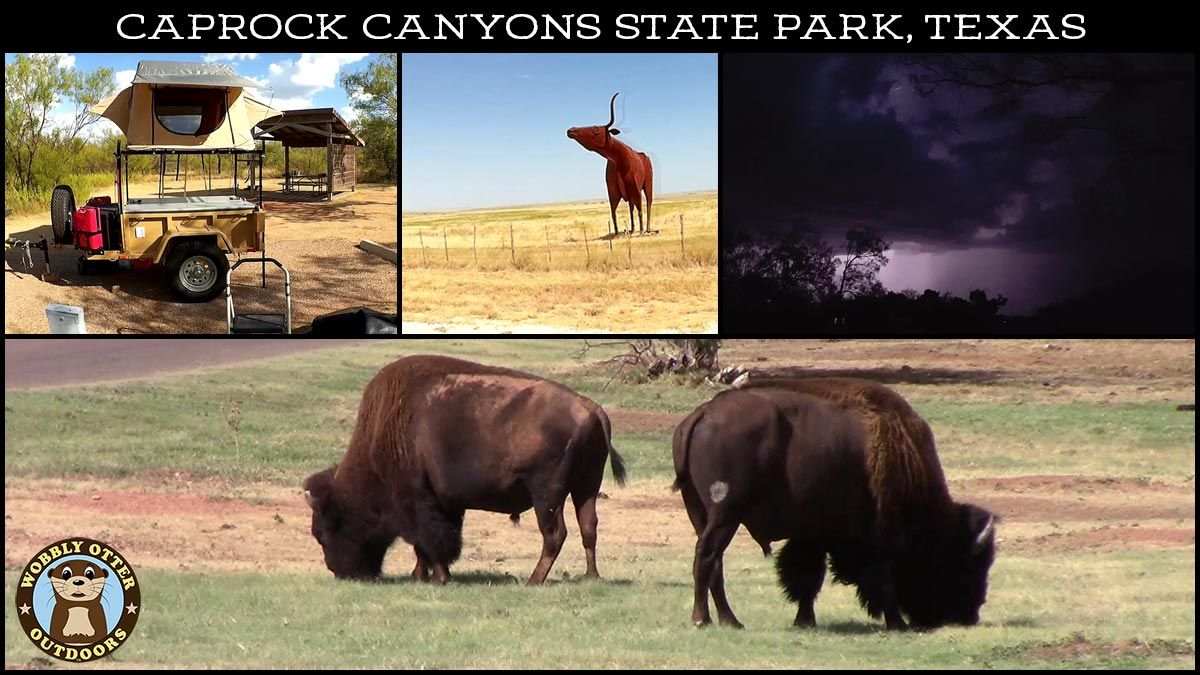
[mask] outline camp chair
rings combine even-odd
[[[290,273],[280,262],[272,258],[242,258],[229,267],[226,276],[225,294],[227,309],[227,329],[229,334],[291,334],[291,316]],[[231,275],[236,268],[245,263],[267,263],[271,263],[283,271],[285,283],[285,314],[235,314],[231,289]]]

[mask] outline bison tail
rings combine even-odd
[[[627,471],[623,458],[610,444],[608,449],[611,464],[611,468],[614,478],[620,486],[626,485]]]
[[[683,486],[689,482],[687,477],[688,469],[688,452],[694,427],[703,416],[693,413],[677,426],[673,439],[673,450],[676,478],[672,486],[672,491],[680,491]]]
[[[600,423],[610,460],[612,473],[619,486],[623,486],[626,484],[627,474],[626,466],[622,457],[613,446],[611,440],[612,436],[611,423],[606,413],[601,409],[597,416]]]

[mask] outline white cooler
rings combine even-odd
[[[56,304],[49,304],[46,309],[47,317],[51,334],[87,334],[84,316],[84,310],[79,307]]]

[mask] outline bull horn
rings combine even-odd
[[[314,510],[316,510],[318,505],[318,499],[314,496],[310,490],[304,490],[304,496],[309,506]]]
[[[995,530],[995,516],[990,516],[985,526],[978,535],[974,541],[973,550],[978,553],[994,536]]]
[[[612,127],[615,121],[615,110],[614,106],[615,102],[615,98],[619,95],[619,92],[616,92],[610,101],[610,118],[609,122],[605,126],[607,128]]]

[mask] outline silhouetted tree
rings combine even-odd
[[[885,254],[892,244],[869,230],[852,229],[847,232],[845,246],[845,257],[841,263],[841,272],[837,295],[841,299],[866,295],[877,295],[882,288],[876,277],[881,270],[889,261]]]

